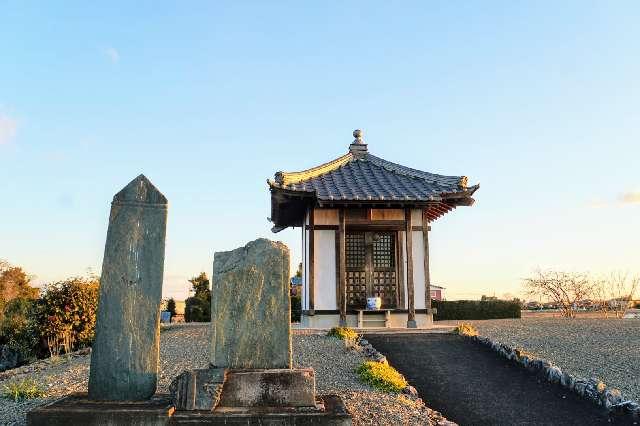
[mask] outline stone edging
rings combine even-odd
[[[487,337],[475,335],[462,335],[473,341],[490,348],[500,356],[517,364],[531,372],[541,375],[548,381],[559,385],[573,392],[599,406],[606,408],[611,414],[620,415],[630,415],[635,419],[640,417],[640,403],[624,398],[620,390],[607,387],[605,383],[595,378],[587,379],[575,376],[563,371],[557,366],[547,360],[538,358],[522,349],[512,348],[508,345],[493,341]]]

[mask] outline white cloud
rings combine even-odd
[[[15,137],[17,130],[17,121],[9,116],[5,115],[0,112],[0,145],[8,143]]]
[[[112,63],[118,63],[120,59],[120,56],[118,50],[112,47],[109,47],[105,49],[105,53]]]
[[[620,195],[619,197],[619,201],[624,204],[640,204],[640,192],[636,192],[630,191],[632,192],[627,192]]]

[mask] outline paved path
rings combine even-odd
[[[512,363],[499,357],[488,348],[454,335],[436,334],[398,335],[366,335],[366,339],[379,351],[386,355],[390,363],[400,371],[416,388],[428,406],[443,413],[449,419],[463,425],[591,425],[610,424],[603,410],[556,385],[552,385]]]

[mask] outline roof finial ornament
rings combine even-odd
[[[349,149],[350,153],[357,159],[364,158],[367,154],[367,145],[363,139],[363,131],[360,129],[356,129],[353,131],[354,141],[350,144]]]
[[[354,140],[353,144],[364,144],[363,137],[363,133],[361,129],[355,129],[353,132]]]

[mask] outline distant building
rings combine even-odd
[[[445,288],[440,286],[435,285],[431,285],[431,299],[440,301],[445,300],[444,296],[444,292]]]

